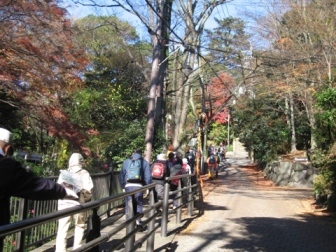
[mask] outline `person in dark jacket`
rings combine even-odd
[[[121,186],[126,192],[133,191],[138,189],[144,185],[152,184],[151,172],[149,163],[145,160],[143,158],[140,150],[135,150],[131,158],[124,160],[121,171],[119,175],[119,181]],[[128,202],[132,200],[134,215],[143,212],[143,193],[137,193],[133,196],[127,196],[125,202],[126,219],[128,220],[131,216],[128,216]],[[132,164],[138,162],[136,161],[140,161],[141,168],[140,169],[140,175],[138,179],[129,178],[129,170]],[[141,219],[138,219],[136,222],[137,225],[141,225]]]
[[[67,189],[53,181],[48,179],[37,177],[33,173],[27,172],[25,168],[23,168],[21,164],[8,156],[13,153],[12,146],[12,136],[11,132],[3,128],[0,128],[0,226],[5,225],[10,223],[10,197],[12,196],[35,200],[53,200],[62,199],[68,196],[77,197]],[[4,237],[0,237],[0,251],[2,251]]]
[[[182,154],[178,152],[176,156],[176,161],[174,165],[170,170],[170,176],[177,176],[185,174],[182,166],[183,164],[182,158]],[[178,179],[172,179],[170,182],[170,191],[175,191],[179,188],[178,187],[179,182],[183,182],[180,184],[182,189],[183,185],[184,180]],[[176,209],[178,201],[174,199],[178,196],[177,194],[173,194],[172,196],[171,194],[171,199],[173,199],[173,209]]]

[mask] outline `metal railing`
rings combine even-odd
[[[56,222],[60,218],[82,212],[91,211],[90,218],[91,222],[87,229],[87,237],[91,237],[91,239],[87,239],[86,244],[74,251],[95,251],[100,244],[106,242],[118,232],[125,229],[125,236],[116,243],[111,249],[116,249],[125,244],[126,251],[135,251],[147,240],[147,246],[146,251],[154,251],[154,235],[156,230],[161,226],[161,236],[167,237],[168,214],[176,214],[176,223],[181,223],[182,208],[187,205],[187,212],[188,216],[192,216],[195,200],[199,200],[200,188],[199,183],[191,184],[191,177],[196,174],[186,175],[188,174],[166,178],[164,198],[163,201],[154,202],[154,183],[140,188],[134,191],[121,193],[92,201],[84,204],[59,211],[55,211],[34,217],[15,222],[11,224],[0,227],[0,236],[9,236],[18,233],[25,237],[28,230],[37,230],[41,233],[45,232],[44,227]],[[134,195],[137,193],[146,191],[150,190],[148,206],[144,209],[143,213],[134,216],[132,204],[128,204],[128,210],[127,214],[130,218],[110,231],[100,234],[101,222],[105,215],[110,216],[112,210],[119,206],[121,202],[125,202],[125,197]],[[148,226],[147,233],[135,242],[135,234],[141,230],[134,224],[137,218],[145,217],[143,224]],[[169,181],[178,178],[189,180],[187,184],[183,189],[180,182],[176,191],[171,192],[170,189]],[[173,211],[169,211],[169,205],[173,203],[168,200],[173,193],[177,195],[175,199],[177,203],[177,208]],[[160,214],[156,210],[162,207],[162,216],[160,224],[155,224],[155,219]],[[20,243],[20,246],[15,250],[20,251],[25,251],[31,244]],[[103,193],[108,188],[103,186]],[[57,231],[55,225],[54,234]]]
[[[55,237],[57,232],[57,222],[53,221],[48,223],[25,230],[8,237],[5,240],[3,252],[8,252],[17,251],[21,248],[29,248],[38,245]],[[31,218],[35,216],[40,216],[48,213],[57,211],[57,200],[39,201],[30,200],[19,198],[11,197],[11,222],[14,222]],[[100,199],[115,194],[122,192],[118,179],[119,172],[113,172],[112,170],[106,173],[96,174],[91,175],[94,186],[92,200]],[[109,217],[110,210],[114,207],[123,203],[122,201],[117,201],[112,204],[103,206],[99,210],[98,215],[103,218]],[[58,177],[55,176],[47,178],[56,181]]]

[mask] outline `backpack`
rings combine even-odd
[[[211,155],[209,161],[210,164],[215,164],[216,163],[216,159],[215,159],[214,155]]]
[[[89,190],[82,189],[79,194],[79,202],[82,203],[86,203],[90,201],[91,201],[92,197],[92,192],[88,191]]]
[[[129,182],[140,182],[142,181],[141,170],[142,163],[142,159],[138,159],[136,160],[131,160],[131,162],[126,171],[126,181]]]
[[[174,165],[171,170],[171,175],[169,176],[175,176],[182,175],[183,173],[183,168],[181,169],[176,169],[176,168]],[[174,185],[178,186],[180,179],[181,178],[176,178],[178,179],[174,179],[170,180],[170,183]]]
[[[187,172],[187,165],[189,164],[183,164],[182,167],[183,168],[185,173]]]
[[[78,193],[79,195],[79,202],[82,203],[86,203],[91,201],[92,197],[92,192],[85,189],[80,189],[82,190]],[[79,177],[80,175],[81,179],[84,173],[89,173],[86,170],[82,169],[76,172],[78,174],[79,172]]]
[[[165,175],[165,165],[163,163],[159,162],[154,162],[152,169],[152,178],[155,179],[163,179]]]

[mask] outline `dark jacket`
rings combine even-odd
[[[136,153],[134,153],[131,158],[127,159],[123,162],[122,169],[119,175],[119,181],[122,188],[125,188],[127,182],[126,180],[127,170],[133,160],[141,159],[142,161],[141,170],[142,174],[141,175],[142,179],[141,184],[143,185],[147,185],[151,183],[152,183],[151,175],[151,171],[149,163],[145,160],[143,158],[140,154]]]
[[[0,225],[9,224],[10,220],[10,197],[12,196],[24,198],[34,200],[53,200],[62,199],[66,196],[66,192],[63,187],[52,180],[38,177],[32,173],[28,172],[22,167],[20,163],[10,158],[6,158],[0,155]],[[0,237],[0,251],[2,251],[2,240]]]

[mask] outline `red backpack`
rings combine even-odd
[[[163,179],[165,175],[165,164],[164,164],[160,162],[156,162],[153,164],[152,171],[152,178],[157,179]]]

